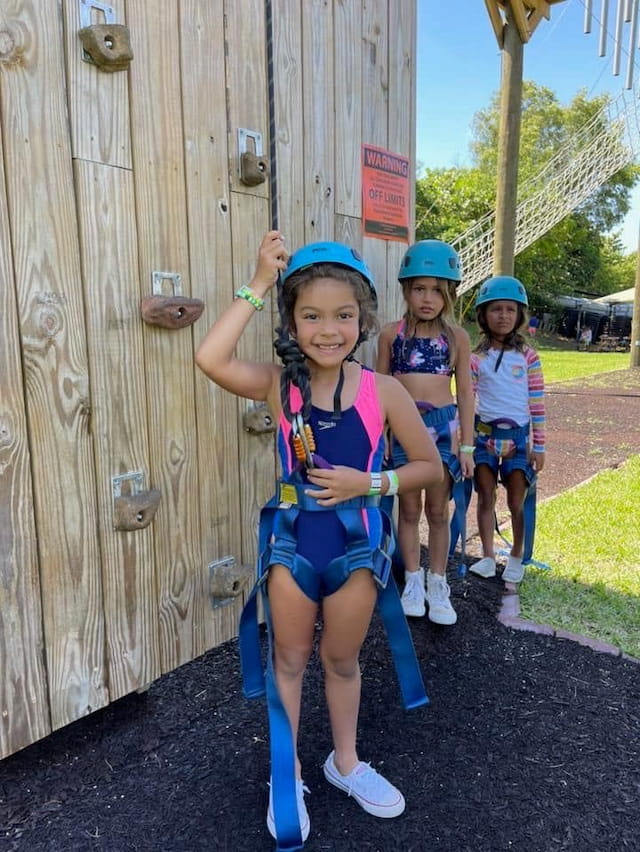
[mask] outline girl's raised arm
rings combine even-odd
[[[280,368],[269,362],[254,362],[238,359],[235,355],[236,346],[253,315],[260,310],[264,298],[277,279],[279,272],[286,268],[288,256],[281,234],[277,231],[270,231],[264,237],[259,249],[256,270],[250,284],[238,291],[239,296],[218,318],[201,343],[196,354],[196,364],[213,381],[225,389],[239,396],[262,401],[267,400],[276,387]]]

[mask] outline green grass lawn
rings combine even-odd
[[[540,571],[528,567],[526,578],[519,590],[522,617],[609,642],[636,658],[640,658],[640,455],[635,455],[618,469],[603,471],[591,480],[539,505],[536,533],[535,558],[551,566],[551,571]]]
[[[537,560],[551,565],[551,571],[528,569],[525,581],[520,588],[520,602],[523,617],[614,644],[630,655],[640,658],[640,455],[634,455],[620,469],[604,471],[589,481],[547,501],[538,508],[535,554]],[[574,380],[629,368],[631,359],[628,353],[576,351],[575,344],[543,337],[534,342],[540,353],[546,383]]]
[[[539,353],[543,371],[545,383],[566,382],[603,373],[619,370],[626,369],[630,366],[630,353],[618,352],[589,352],[552,348],[540,344],[542,339],[535,341],[534,345]]]

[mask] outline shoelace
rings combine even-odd
[[[420,602],[425,599],[426,591],[419,579],[412,579],[408,581],[408,588],[405,589],[406,597],[413,601]]]
[[[361,763],[349,775],[348,795],[351,796],[356,778],[360,781],[366,779],[370,782],[369,775],[377,776],[379,774],[371,767],[370,763],[359,762]]]
[[[430,594],[436,599],[438,603],[442,603],[448,600],[450,593],[450,588],[445,580],[437,580],[431,584]]]

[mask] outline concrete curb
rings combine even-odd
[[[516,630],[522,630],[577,642],[582,645],[590,648],[595,651],[621,657],[630,662],[640,664],[640,660],[625,653],[618,647],[608,643],[546,624],[539,624],[520,617],[520,609],[519,596],[516,585],[506,582],[501,608],[497,617],[501,624]]]

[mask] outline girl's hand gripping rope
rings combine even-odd
[[[259,247],[256,269],[253,277],[249,285],[250,289],[259,297],[263,298],[276,282],[279,274],[286,269],[289,255],[284,246],[284,237],[279,231],[273,230],[266,233]]]

